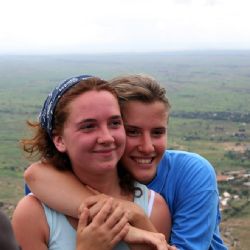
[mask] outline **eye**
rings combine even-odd
[[[118,128],[123,124],[122,119],[113,119],[109,122],[109,126],[112,128]]]
[[[152,136],[156,137],[160,137],[166,134],[166,128],[156,128],[154,129],[153,129],[151,133],[152,135]]]
[[[95,129],[96,127],[96,123],[90,122],[86,122],[88,123],[85,123],[80,126],[80,130],[82,130],[84,132],[89,132]]]
[[[131,137],[135,137],[140,135],[141,133],[139,129],[137,128],[129,127],[125,127],[126,135]]]

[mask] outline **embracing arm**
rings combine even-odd
[[[90,209],[90,216],[92,217],[99,211],[103,204],[109,197],[109,196],[102,194],[97,195],[80,182],[72,172],[68,171],[60,171],[56,169],[51,165],[38,162],[28,167],[24,174],[25,180],[32,192],[43,202],[55,210],[78,219],[79,209],[83,201],[83,207],[92,207],[94,203],[98,205]],[[156,231],[156,229],[140,207],[133,203],[128,201],[115,199],[118,203],[122,203],[125,208],[130,211],[129,222],[134,226],[152,231]]]
[[[85,186],[70,172],[65,171],[61,172],[57,170],[51,165],[45,165],[41,163],[35,163],[25,171],[25,177],[26,181],[34,194],[45,203],[56,210],[74,217],[78,217],[78,208],[82,203],[80,211],[86,216],[86,208],[90,208],[87,213],[93,219],[103,207],[103,206],[109,197],[107,195],[101,194],[96,195],[94,191],[92,191]],[[113,199],[115,204],[120,204],[126,212],[128,210],[128,220],[130,224],[138,228],[141,228],[155,233],[158,230],[168,238],[170,225],[170,217],[168,209],[164,200],[160,195],[156,194],[155,200],[151,216],[152,223],[142,209],[134,203],[125,200]],[[159,243],[159,236],[161,240],[162,235],[158,236],[160,234],[152,234],[150,238],[146,231],[144,234],[136,234],[141,236],[133,241],[140,240],[155,242],[153,244]],[[92,228],[87,227],[87,230]]]
[[[60,171],[51,165],[39,162],[36,162],[29,166],[24,173],[24,178],[32,192],[37,197],[46,204],[50,207],[67,215],[77,218],[78,216],[78,209],[84,199],[93,195],[93,192],[83,185],[72,172],[68,171]]]
[[[131,250],[153,250],[151,249],[158,250],[177,250],[176,246],[171,246],[168,244],[164,235],[160,233],[151,232],[144,230],[132,227],[130,227],[129,230],[128,234],[126,235],[125,240],[129,243],[131,243]]]

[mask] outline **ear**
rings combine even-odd
[[[58,151],[62,153],[66,152],[66,146],[64,141],[63,136],[59,135],[54,135],[53,138],[53,142]]]

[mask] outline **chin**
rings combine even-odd
[[[141,176],[136,178],[138,181],[139,182],[146,185],[146,184],[150,183],[153,178],[154,177],[148,176]]]
[[[99,168],[100,169],[109,170],[113,170],[117,168],[116,164],[110,163],[108,163],[104,164],[106,163],[99,165],[98,169]]]

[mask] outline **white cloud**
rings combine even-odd
[[[81,50],[81,52],[121,50],[127,51],[184,49],[207,48],[250,48],[250,32],[249,28],[250,18],[248,12],[250,4],[247,0],[123,0],[107,0],[103,1],[95,0],[90,1],[78,0],[67,1],[63,0],[22,0],[9,0],[1,3],[0,16],[0,53],[11,53],[17,51],[37,51],[68,52]]]

